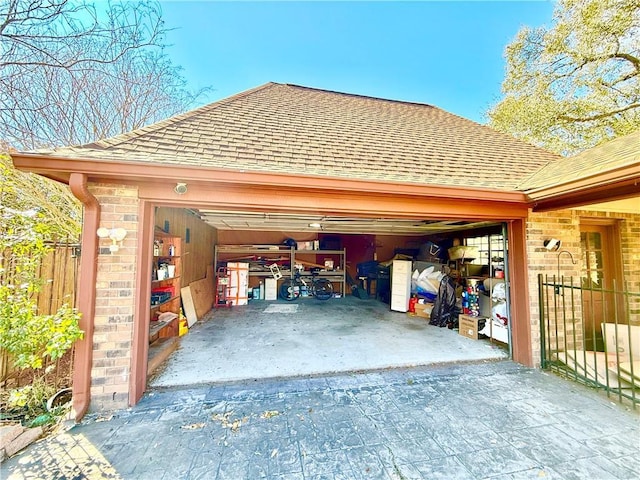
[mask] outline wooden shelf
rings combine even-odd
[[[157,228],[154,234],[154,248],[159,250],[158,254],[153,256],[153,269],[151,283],[151,290],[167,287],[172,287],[172,296],[163,302],[150,306],[150,317],[151,321],[149,327],[149,344],[157,341],[163,337],[177,337],[179,332],[177,319],[168,322],[152,321],[160,313],[171,312],[179,316],[181,305],[181,276],[182,262],[181,258],[182,248],[182,240],[179,236],[171,235]],[[172,277],[157,279],[157,272],[161,264],[170,264],[175,270]],[[173,254],[169,256],[170,246]]]
[[[313,254],[334,255],[341,255],[345,253],[345,251],[343,250],[295,250],[295,254],[297,255],[304,254]]]
[[[155,305],[151,305],[150,309],[153,311],[157,310],[158,308],[166,305],[169,304],[174,301],[180,299],[180,295],[176,295],[161,303]],[[173,312],[176,313],[180,313],[178,312]]]
[[[148,361],[147,366],[147,376],[151,375],[170,355],[178,346],[178,337],[166,337],[164,338],[160,338],[152,343],[149,347]]]
[[[159,280],[152,280],[152,285],[175,280],[176,279],[180,279],[180,275],[176,275],[176,276]]]

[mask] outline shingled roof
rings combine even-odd
[[[527,193],[537,190],[595,176],[604,172],[611,171],[624,167],[634,166],[640,166],[640,129],[625,136],[619,137],[580,153],[572,157],[563,158],[557,161],[549,163],[520,185],[519,189]]]
[[[388,100],[322,90],[286,84],[269,83],[264,85],[155,124],[118,136],[82,146],[62,148],[47,152],[49,155],[74,158],[219,168],[248,171],[279,172],[370,180],[394,181],[428,185],[463,186],[513,191],[543,166],[561,157],[430,105]]]

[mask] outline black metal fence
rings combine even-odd
[[[604,389],[609,396],[617,396],[619,401],[630,400],[635,408],[640,405],[640,294],[616,288],[615,282],[608,289],[582,278],[548,276],[538,275],[539,288],[541,363],[542,368],[553,370],[571,379],[599,389]]]

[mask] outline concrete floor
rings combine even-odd
[[[428,319],[390,311],[388,305],[374,300],[363,300],[349,296],[322,302],[312,299],[302,299],[292,303],[281,301],[274,302],[252,301],[249,305],[214,310],[191,328],[189,333],[180,339],[180,346],[149,380],[149,387],[177,386],[241,380],[290,377],[435,364],[439,363],[504,359],[508,357],[506,346],[485,340],[472,340],[459,335],[457,331],[428,325]]]

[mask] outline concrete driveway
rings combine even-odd
[[[147,393],[136,408],[90,417],[70,430],[36,444],[3,464],[3,478],[16,479],[225,479],[542,479],[637,479],[640,468],[640,416],[597,392],[540,371],[528,369],[508,361],[409,368],[288,380],[258,380],[188,388],[157,389]]]

